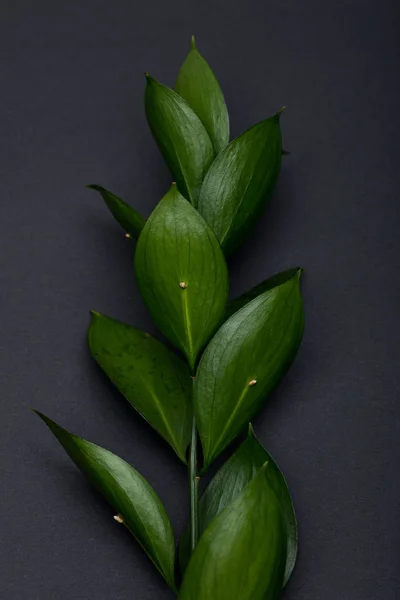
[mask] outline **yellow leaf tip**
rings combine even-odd
[[[195,40],[195,36],[193,34],[191,37],[191,49],[197,49]]]

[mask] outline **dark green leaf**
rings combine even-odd
[[[153,318],[160,329],[169,340],[183,351],[192,370],[195,365],[199,353],[219,324],[225,309],[228,290],[228,275],[225,260],[220,247],[213,233],[201,216],[180,194],[174,184],[150,216],[138,241],[135,257],[136,274],[142,296]]]
[[[86,186],[89,188],[100,192],[103,199],[116,220],[126,232],[132,235],[133,237],[138,238],[146,222],[144,218],[132,207],[117,196],[104,188],[94,184]]]
[[[228,302],[227,308],[224,316],[224,320],[228,319],[232,315],[249,302],[261,294],[283,283],[289,279],[295,276],[299,269],[295,268],[296,269],[291,269],[278,273],[260,283],[256,286],[248,290],[238,297]]]
[[[199,365],[194,387],[194,404],[197,423],[202,444],[206,469],[219,453],[227,446],[251,419],[260,408],[265,398],[275,387],[293,360],[301,341],[304,317],[299,283],[300,269],[294,277],[262,294],[247,304],[226,321],[218,331],[206,349]]]
[[[88,339],[92,355],[114,384],[131,404],[174,449],[182,461],[186,462],[186,450],[190,440],[192,416],[191,395],[192,383],[188,366],[164,345],[146,333],[93,311]]]
[[[145,99],[146,116],[153,135],[177,185],[182,195],[186,197],[193,205],[197,206],[200,187],[206,173],[214,158],[213,146],[209,136],[202,122],[189,105],[179,94],[147,75]]]
[[[132,467],[126,462],[109,451],[74,435],[62,428],[50,419],[38,411],[34,411],[47,425],[76,465],[88,478],[118,514],[127,528],[135,537],[163,576],[170,587],[175,591],[174,568],[175,545],[171,523],[159,498],[147,481]]]
[[[276,495],[269,484],[263,467],[237,498],[224,509],[208,526],[201,537],[195,549],[186,571],[179,596],[180,600],[276,600],[281,589],[284,575],[286,558],[286,534],[282,515]]]
[[[293,570],[296,560],[298,541],[297,524],[293,505],[287,485],[281,472],[271,456],[258,441],[250,424],[248,435],[246,439],[227,462],[219,470],[206,489],[199,503],[199,530],[201,534],[209,524],[220,512],[240,495],[245,487],[255,476],[264,464],[268,462],[268,480],[278,500],[283,517],[287,538],[287,554],[285,574],[283,585],[286,584]],[[182,573],[185,570],[190,556],[190,540],[187,531],[181,538],[180,547],[180,560]]]
[[[282,154],[281,145],[281,134],[278,114],[254,126],[230,143],[216,158],[208,172],[201,188],[198,209],[213,230],[226,255],[231,253],[243,240],[264,209],[273,191],[279,175]]]
[[[202,122],[209,135],[214,147],[215,154],[217,154],[229,143],[229,118],[222,91],[216,78],[212,70],[209,65],[198,51],[195,42],[194,37],[192,37],[191,47],[188,55],[180,70],[175,86],[175,91],[186,100]]]

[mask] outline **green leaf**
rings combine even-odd
[[[282,515],[276,495],[269,484],[263,467],[237,498],[218,515],[205,530],[195,549],[185,574],[179,596],[179,600],[276,600],[282,587],[286,558],[286,535]]]
[[[229,143],[229,117],[221,88],[210,66],[198,51],[193,36],[191,47],[188,55],[179,72],[175,87],[175,91],[186,100],[202,122],[213,144],[216,155]]]
[[[254,126],[230,143],[216,158],[208,172],[201,188],[198,209],[213,230],[225,253],[229,254],[241,243],[263,211],[273,191],[279,175],[282,154],[281,143],[281,134],[278,114]]]
[[[293,268],[276,274],[250,289],[245,292],[238,297],[228,302],[227,308],[223,319],[226,320],[249,302],[261,294],[283,283],[296,275],[299,270],[298,268]]]
[[[172,343],[183,351],[193,371],[198,355],[219,324],[225,309],[228,290],[228,272],[222,251],[212,231],[196,210],[182,197],[174,184],[150,216],[138,240],[135,257],[136,276],[142,296],[157,326]]]
[[[118,514],[118,517],[137,540],[148,555],[171,588],[175,591],[174,571],[175,547],[172,526],[163,506],[156,493],[146,480],[132,467],[126,462],[109,451],[74,435],[67,431],[38,411],[34,411],[46,424],[58,440],[77,467],[83,472]]]
[[[147,119],[151,130],[161,152],[182,195],[196,207],[197,203],[200,187],[206,173],[214,158],[213,146],[209,136],[203,124],[189,105],[179,94],[147,75],[147,81],[145,97],[145,106]]]
[[[192,390],[192,383],[188,366],[163,344],[148,334],[123,323],[112,319],[93,311],[88,337],[90,349],[94,358],[114,384],[131,404],[173,448],[182,461],[186,463],[186,450],[190,440],[192,416],[191,396]]]
[[[276,495],[283,517],[287,539],[287,552],[285,574],[283,585],[287,583],[293,570],[296,561],[298,542],[297,524],[293,505],[288,487],[282,474],[272,457],[263,447],[257,439],[250,424],[247,438],[225,464],[221,468],[210,482],[199,502],[199,532],[202,533],[212,520],[226,507],[240,495],[246,486],[256,475],[264,464],[268,462],[268,481]],[[182,573],[185,570],[190,556],[190,540],[187,531],[181,538],[180,547],[180,561]]]
[[[144,218],[132,207],[117,196],[104,188],[94,184],[86,186],[89,188],[100,192],[103,199],[116,220],[127,233],[131,234],[134,238],[138,238],[146,222]]]
[[[206,349],[199,365],[194,387],[194,405],[197,423],[202,444],[205,464],[204,468],[208,467],[213,460],[236,436],[258,411],[267,395],[273,390],[294,359],[302,337],[304,317],[299,283],[300,269],[294,277],[262,294],[247,304],[226,321],[218,331]]]

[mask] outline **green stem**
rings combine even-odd
[[[193,414],[192,428],[191,443],[190,447],[189,470],[190,502],[190,526],[191,548],[192,552],[195,548],[198,540],[198,488],[199,480],[197,476],[197,430],[195,417]]]

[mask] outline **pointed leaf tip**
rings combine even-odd
[[[126,527],[138,541],[158,570],[172,589],[176,591],[174,572],[175,545],[172,526],[167,514],[157,494],[144,477],[125,461],[111,452],[103,448],[72,434],[38,411],[35,411],[50,429],[74,463],[88,478],[122,519]]]
[[[187,365],[163,344],[148,334],[119,321],[94,312],[88,334],[88,340],[91,353],[93,357],[111,381],[139,414],[171,445],[180,459],[186,464],[186,449],[189,444],[192,418],[190,373]]]
[[[215,154],[219,153],[229,142],[229,119],[227,109],[222,91],[217,79],[210,66],[198,50],[193,35],[190,50],[179,72],[175,86],[175,91],[188,103],[199,118],[206,130],[212,142]]]
[[[147,120],[156,142],[182,195],[196,207],[198,196],[203,179],[214,158],[214,153],[212,143],[204,125],[199,117],[183,96],[154,79],[147,77],[147,84],[145,94],[145,107]]]
[[[274,115],[250,128],[234,140],[219,153],[205,176],[199,195],[198,210],[214,231],[226,255],[230,254],[240,245],[262,213],[272,194],[279,175],[282,158],[281,133],[278,116]]]
[[[176,186],[172,186],[150,216],[137,245],[135,259],[136,276],[144,301],[157,325],[163,333],[173,344],[184,352],[191,368],[195,367],[198,355],[218,327],[225,309],[228,289],[228,275],[226,263],[220,247],[212,231],[199,214],[183,197]]]
[[[284,574],[286,554],[286,538],[283,518],[278,501],[261,469],[236,498],[213,519],[201,536],[186,570],[179,596],[180,600],[200,600],[241,598],[241,600],[270,600],[277,598],[281,588]]]
[[[202,356],[194,385],[194,403],[197,424],[203,448],[204,464],[206,469],[218,454],[238,435],[259,410],[269,394],[276,386],[293,361],[301,341],[304,325],[304,312],[297,275],[287,278],[284,272],[283,281],[252,299],[229,318],[220,328],[212,339]],[[257,385],[249,386],[249,379],[252,383],[255,372],[257,375]]]
[[[134,238],[138,238],[139,235],[145,224],[145,219],[131,206],[114,194],[103,187],[95,184],[91,184],[85,187],[95,190],[99,192],[105,203],[108,208],[117,222],[122,226],[124,230],[131,234]]]
[[[272,488],[279,502],[285,524],[285,529],[287,540],[287,549],[284,585],[286,584],[293,570],[296,561],[297,549],[297,524],[293,505],[287,485],[283,476],[274,460],[260,443],[253,430],[251,423],[249,423],[249,434],[224,465],[220,468],[207,487],[200,500],[199,507],[199,531],[200,535],[217,516],[238,497],[264,466],[268,465],[265,475],[268,486]],[[180,557],[181,571],[185,572],[190,556],[190,551],[187,532],[185,532],[180,541]],[[263,600],[268,600],[264,596]]]
[[[251,422],[248,424],[248,428],[247,437],[253,437],[255,436],[254,429]]]

